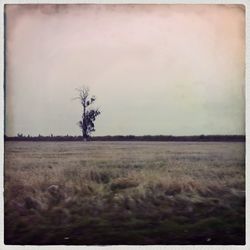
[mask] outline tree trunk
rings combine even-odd
[[[84,128],[82,131],[83,141],[87,141],[87,136],[85,130],[84,132]]]
[[[87,134],[86,119],[86,103],[85,105],[86,100],[84,100],[83,107],[83,113],[82,122],[83,126],[82,131],[83,137],[83,141],[87,141]]]

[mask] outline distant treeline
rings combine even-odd
[[[182,136],[160,135],[146,135],[142,136],[126,135],[125,136],[121,135],[114,136],[95,136],[88,139],[91,141],[217,141],[240,142],[245,142],[245,135],[210,135],[188,136]],[[83,140],[81,136],[72,136],[68,135],[64,136],[53,136],[55,135],[47,136],[41,136],[43,135],[35,136],[27,136],[20,134],[16,135],[18,136],[13,137],[9,137],[5,135],[4,138],[7,141],[81,141]]]

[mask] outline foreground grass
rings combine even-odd
[[[5,150],[5,244],[69,244],[74,245],[141,244],[245,244],[245,182],[244,143],[229,143],[147,142],[85,142],[6,142]]]

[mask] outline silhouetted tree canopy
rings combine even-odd
[[[89,90],[87,87],[83,87],[79,89],[77,89],[79,95],[75,98],[80,100],[83,109],[82,112],[82,119],[78,122],[78,126],[81,127],[83,140],[88,140],[91,134],[91,133],[95,131],[95,126],[94,122],[95,122],[97,116],[100,115],[101,111],[100,113],[99,109],[92,108],[91,106],[95,101],[96,100],[95,96],[89,96]]]

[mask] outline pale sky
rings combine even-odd
[[[97,97],[96,107],[100,107],[102,114],[97,118],[95,135],[189,135],[212,134],[245,134],[244,116],[245,112],[245,11],[243,5],[93,5],[6,5],[6,27],[7,47],[6,60],[7,64],[6,81],[6,134],[12,136],[21,133],[28,135],[51,135],[81,135],[80,129],[76,124],[81,118],[81,104],[76,100],[72,100],[77,94],[75,89],[84,85],[89,87],[91,93]]]

